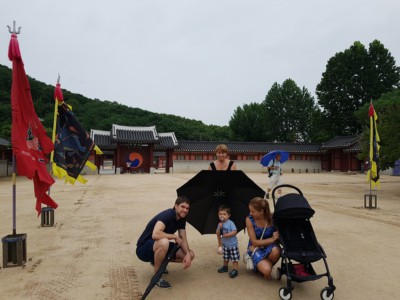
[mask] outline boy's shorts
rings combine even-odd
[[[233,261],[239,261],[240,259],[240,255],[238,246],[236,246],[228,248],[224,246],[223,247],[223,259],[226,261],[230,260]]]

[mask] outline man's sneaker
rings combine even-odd
[[[165,279],[161,278],[157,281],[156,286],[160,288],[167,289],[171,288],[171,286]]]

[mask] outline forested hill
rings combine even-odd
[[[200,121],[185,118],[173,115],[155,113],[137,108],[130,107],[118,103],[114,101],[103,101],[96,99],[91,99],[79,94],[63,89],[63,93],[65,102],[72,106],[73,111],[84,127],[90,133],[90,129],[107,130],[111,130],[111,125],[116,124],[128,126],[156,126],[157,132],[174,132],[178,139],[193,140],[226,141],[232,138],[231,132],[228,126],[207,125]],[[46,84],[28,76],[30,84],[32,97],[37,115],[41,118],[46,129],[50,136],[52,131],[54,111],[54,86]],[[11,133],[11,104],[10,97],[12,78],[12,70],[6,66],[0,64],[0,137],[10,139]]]

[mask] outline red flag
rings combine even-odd
[[[46,159],[45,155],[50,153],[53,149],[53,144],[50,138],[46,134],[45,130],[38,117],[35,111],[31,95],[29,82],[25,72],[23,63],[16,34],[13,33],[10,40],[8,56],[12,63],[12,82],[11,95],[12,117],[12,144],[13,152],[16,158],[17,171],[19,175],[23,175],[33,180],[35,193],[37,199],[36,208],[40,216],[42,203],[56,209],[58,204],[49,197],[46,193],[49,187],[54,183],[54,179],[49,174],[46,167]]]

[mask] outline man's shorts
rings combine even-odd
[[[143,245],[139,246],[137,246],[136,250],[136,254],[140,260],[144,261],[145,262],[150,262],[154,264],[154,253],[153,249],[154,243],[155,242],[153,239],[149,239]],[[170,242],[168,251],[169,253],[170,249],[174,246],[174,243],[172,242]]]
[[[269,179],[269,188],[272,189],[273,189],[274,186],[277,186],[283,184],[283,181],[281,179],[281,175],[279,174],[273,174]]]

